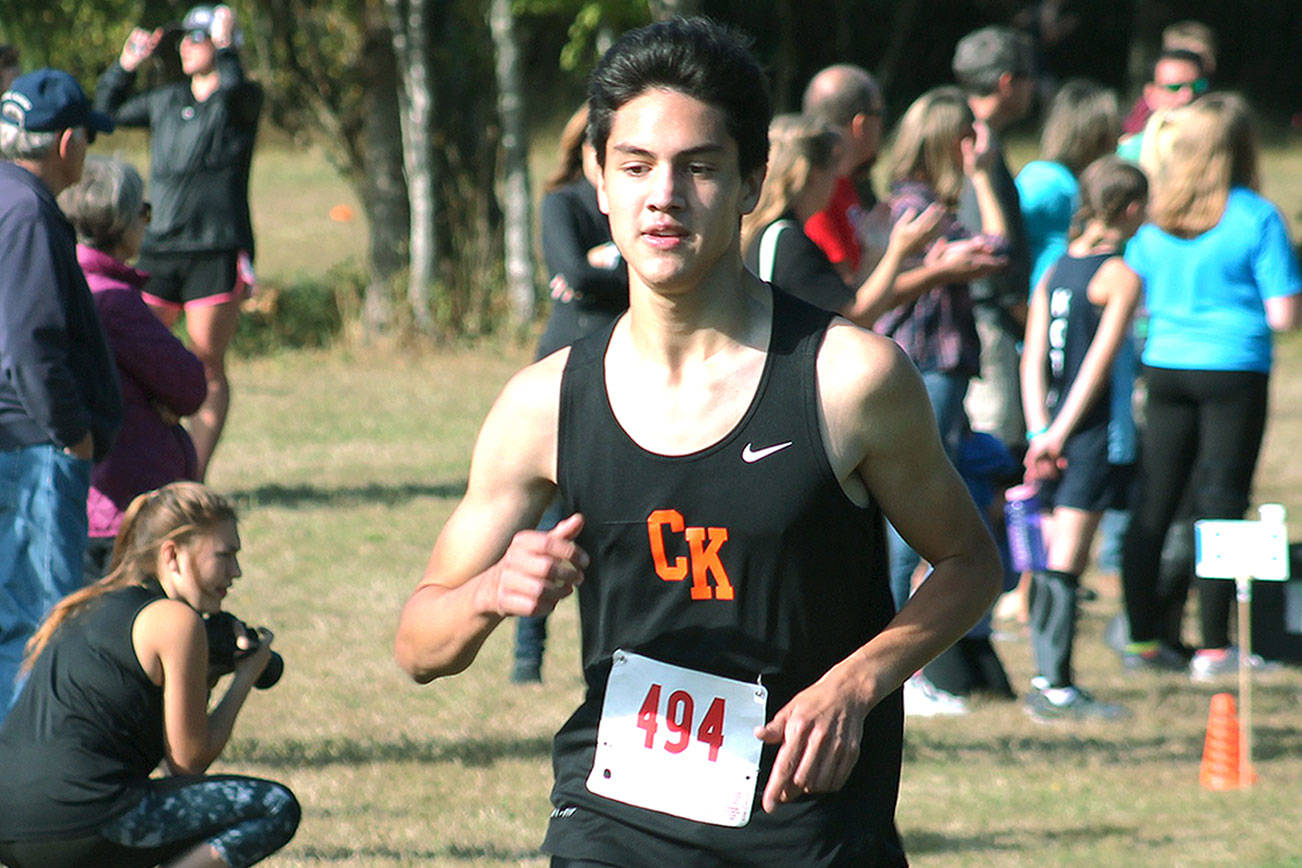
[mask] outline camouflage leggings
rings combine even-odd
[[[254,864],[282,847],[293,837],[300,819],[300,807],[292,792],[279,783],[248,777],[220,775],[191,778],[174,778],[152,781],[150,790],[137,806],[99,829],[99,836],[121,845],[136,848],[154,848],[189,839],[196,844],[206,841],[231,868],[242,868]]]

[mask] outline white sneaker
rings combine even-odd
[[[1190,663],[1190,679],[1195,682],[1209,682],[1237,672],[1239,665],[1239,649],[1234,646],[1222,649],[1204,649],[1197,652]],[[1267,672],[1279,669],[1280,663],[1273,661],[1268,661],[1255,653],[1248,656],[1248,667],[1258,672]]]
[[[914,674],[904,685],[904,704],[906,716],[926,717],[941,716],[956,716],[968,714],[968,708],[965,699],[947,692],[935,686],[919,672]]]

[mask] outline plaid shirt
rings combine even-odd
[[[905,351],[921,372],[944,372],[973,376],[979,373],[980,346],[975,326],[968,283],[952,283],[932,287],[912,302],[886,313],[873,325],[876,332],[892,337]],[[904,181],[893,185],[890,203],[892,222],[897,221],[905,211],[912,209],[918,213],[937,200],[933,190],[922,182]],[[972,238],[972,233],[948,213],[942,220],[939,238],[950,242]],[[903,271],[923,265],[923,256],[905,261]],[[1004,239],[991,237],[992,241],[1003,245]]]

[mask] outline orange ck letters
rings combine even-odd
[[[662,580],[672,582],[684,581],[690,571],[692,577],[691,600],[733,600],[734,590],[719,555],[719,550],[728,537],[728,529],[717,527],[688,527],[681,513],[673,509],[659,509],[651,512],[647,519],[650,549],[656,573]],[[666,555],[665,532],[683,534],[688,546],[688,557],[678,556],[671,563]],[[714,580],[714,587],[708,582],[711,575]]]

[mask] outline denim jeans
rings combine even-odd
[[[15,682],[26,643],[50,609],[61,598],[83,586],[83,555],[87,540],[87,501],[91,463],[71,456],[52,444],[0,451],[0,720],[7,714],[19,690]]]
[[[516,619],[515,645],[513,658],[515,666],[539,668],[542,664],[547,635],[547,614],[537,616],[521,616]],[[537,525],[537,529],[543,531],[550,530],[565,517],[561,500],[558,496],[551,503]]]
[[[964,402],[969,380],[966,375],[934,371],[922,373],[922,377],[937,421],[944,449],[951,462],[955,461],[966,425]],[[890,562],[890,586],[897,610],[903,606],[910,594],[910,578],[921,559],[888,522],[888,542]]]

